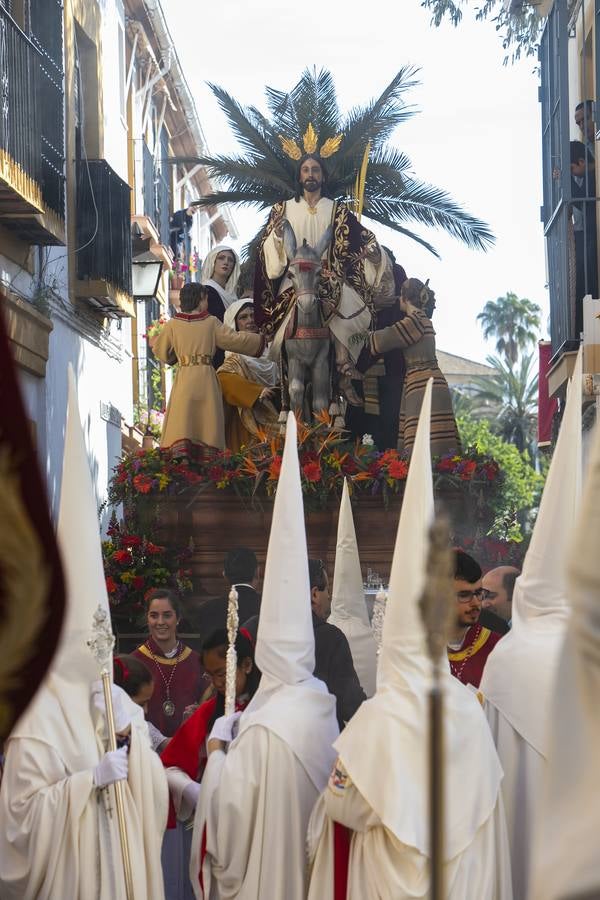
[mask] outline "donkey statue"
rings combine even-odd
[[[283,242],[288,262],[287,273],[295,289],[296,305],[286,331],[285,344],[288,366],[288,389],[292,411],[301,416],[305,414],[305,389],[308,382],[312,384],[312,412],[317,413],[329,407],[331,394],[330,359],[330,330],[324,323],[321,305],[316,295],[317,278],[321,270],[321,259],[332,238],[332,229],[330,225],[315,247],[311,247],[305,239],[299,248],[290,222],[284,220]]]

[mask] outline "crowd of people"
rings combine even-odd
[[[434,378],[425,384],[395,545],[380,646],[371,631],[348,486],[342,496],[331,594],[328,570],[321,560],[308,558],[295,417],[289,415],[263,580],[254,550],[240,546],[225,555],[223,597],[207,601],[201,611],[201,652],[196,652],[178,637],[181,614],[176,594],[159,586],[146,599],[147,638],[133,653],[114,656],[111,688],[116,748],[111,749],[105,694],[90,647],[90,611],[106,608],[95,503],[73,389],[70,401],[58,535],[61,546],[78,549],[64,558],[70,606],[62,644],[45,683],[9,738],[0,797],[0,895],[4,898],[66,898],[306,900],[386,900],[429,896],[431,874],[429,753],[432,652],[420,604],[429,583],[429,533],[434,517],[431,447]],[[523,571],[505,565],[486,572],[463,549],[453,549],[442,608],[450,610],[446,662],[441,665],[444,804],[440,858],[445,897],[455,900],[561,900],[598,894],[600,878],[595,842],[597,784],[593,737],[597,729],[594,689],[597,664],[594,623],[599,578],[591,542],[600,501],[600,438],[596,441],[585,505],[581,510],[581,359],[580,355]],[[124,815],[133,887],[128,882],[114,817],[116,806]],[[560,823],[576,830],[579,843],[564,850],[552,828]],[[233,642],[235,661],[230,672],[229,604],[235,601],[239,622]],[[566,530],[578,528],[570,570]],[[231,677],[233,711],[225,715],[227,685]],[[566,736],[560,727],[565,715],[573,728]]]

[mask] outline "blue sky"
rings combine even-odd
[[[162,0],[171,31],[212,152],[233,152],[237,146],[206,82],[213,81],[235,95],[240,102],[264,106],[264,85],[290,88],[306,66],[328,67],[334,75],[342,108],[364,103],[382,90],[402,65],[410,63],[420,67],[420,84],[408,97],[420,113],[397,129],[391,141],[411,158],[416,176],[446,189],[469,211],[490,224],[498,240],[489,253],[470,251],[441,231],[420,230],[443,256],[439,261],[410,240],[376,227],[378,238],[391,247],[409,275],[430,279],[438,301],[434,322],[440,349],[481,360],[494,349],[483,341],[476,317],[485,302],[511,290],[542,305],[545,322],[548,308],[541,216],[541,146],[535,58],[504,67],[504,49],[492,23],[477,23],[469,13],[457,30],[446,24],[438,29],[430,28],[430,17],[417,0],[375,0],[363,5],[345,0],[330,0],[315,5],[293,4],[287,0],[230,0],[198,6],[193,17],[185,0]],[[242,245],[255,233],[263,218],[250,210],[233,210]]]

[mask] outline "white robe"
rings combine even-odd
[[[307,883],[306,875],[305,838],[308,821],[318,793],[307,773],[287,744],[269,730],[257,725],[242,734],[228,752],[215,751],[210,756],[203,776],[201,797],[196,810],[190,876],[197,898],[203,900],[305,900]],[[199,881],[201,843],[206,826],[206,854],[203,867],[204,894]]]
[[[352,335],[367,332],[371,324],[371,315],[367,307],[354,289],[345,283],[342,288],[339,312],[344,316],[352,316],[345,319],[334,315],[328,324],[334,335],[349,351],[356,362],[363,343],[350,340]],[[299,201],[289,200],[285,202],[285,216],[293,229],[298,247],[305,240],[313,249],[333,220],[334,202],[328,198],[321,198],[315,208],[317,213],[310,213],[306,202],[302,196]],[[267,276],[271,279],[280,278],[288,263],[282,239],[278,238],[273,230],[263,243],[263,250]],[[371,286],[376,285],[385,270],[385,254],[382,253],[381,261],[375,265],[367,259],[364,260],[366,282]],[[292,283],[287,276],[281,284],[280,292],[288,288]]]
[[[125,900],[125,891],[113,787],[101,792],[94,786],[92,768],[72,772],[57,749],[45,740],[24,736],[9,739],[0,796],[0,897],[4,900]],[[168,808],[167,784],[159,757],[151,750],[143,720],[132,725],[128,780],[124,785],[125,808],[134,885],[135,900],[163,900],[164,894],[160,855]],[[111,816],[107,812],[107,800],[112,808]]]
[[[328,787],[317,802],[309,824],[307,842],[308,855],[312,866],[308,900],[328,900],[333,897],[334,852],[333,847],[334,820],[352,830],[348,868],[347,900],[409,900],[429,897],[429,859],[415,848],[402,843],[385,827],[347,776],[345,781],[334,783],[331,777]],[[486,822],[481,825],[468,847],[444,866],[447,900],[512,900],[509,850],[500,794],[496,807]]]
[[[526,899],[529,895],[529,887],[535,823],[538,813],[546,762],[543,756],[517,732],[502,713],[487,699],[484,708],[504,773],[501,787],[509,839],[514,897]]]

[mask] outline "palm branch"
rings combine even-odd
[[[495,241],[489,226],[467,212],[443,189],[421,182],[411,171],[411,162],[406,154],[388,143],[394,130],[414,114],[416,110],[406,102],[405,96],[416,84],[417,68],[404,65],[378,97],[363,106],[357,106],[344,115],[340,112],[333,77],[328,70],[306,69],[295,86],[288,92],[266,87],[267,116],[254,106],[243,107],[224,88],[209,84],[243,152],[239,155],[204,156],[200,161],[218,182],[220,189],[196,202],[200,207],[227,203],[265,208],[295,195],[297,163],[285,155],[280,137],[294,140],[300,148],[309,123],[316,129],[320,147],[327,139],[343,134],[340,149],[325,161],[328,175],[326,192],[334,199],[351,200],[357,175],[367,146],[371,146],[364,196],[364,216],[414,240],[436,255],[437,251],[428,241],[407,226],[413,224],[441,229],[472,248],[485,250]]]

